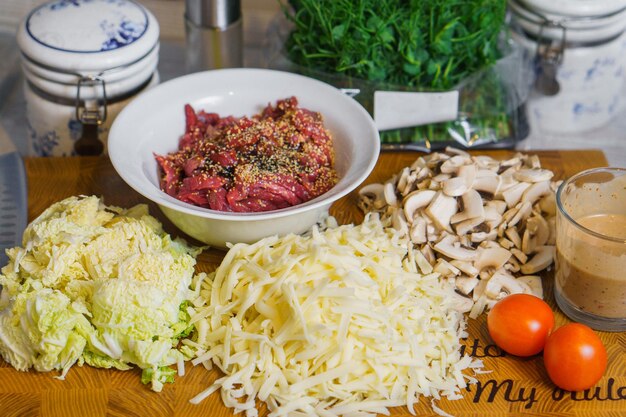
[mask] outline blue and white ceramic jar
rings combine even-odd
[[[115,117],[128,102],[143,90],[159,82],[157,68],[159,52],[159,28],[157,20],[146,8],[131,0],[55,0],[37,7],[21,22],[17,35],[17,41],[22,53],[22,63],[28,127],[28,154],[34,156],[59,156],[106,153],[106,141],[109,129]]]
[[[523,46],[534,59],[535,80],[534,91],[528,103],[529,117],[540,133],[567,133],[582,132],[600,128],[612,120],[625,105],[626,57],[626,0],[509,0],[514,39]]]

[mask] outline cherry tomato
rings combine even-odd
[[[549,336],[544,349],[544,364],[550,379],[560,388],[570,391],[582,391],[595,385],[605,372],[607,365],[607,352],[602,342],[593,330],[583,324],[575,323],[570,323],[559,328]]]
[[[539,353],[543,349],[547,339],[554,326],[555,321],[553,312],[547,303],[536,296],[525,294],[512,294],[497,302],[488,314],[487,321],[489,333],[496,345],[506,352],[518,356],[531,356]]]

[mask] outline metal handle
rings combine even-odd
[[[107,115],[107,105],[106,84],[103,77],[89,75],[91,76],[81,76],[78,81],[77,85],[76,106],[76,118],[84,124],[94,124],[99,125],[106,121]],[[84,86],[93,87],[100,86],[102,90],[102,97],[96,100],[97,106],[91,109],[87,108],[86,103],[81,97],[81,87]]]
[[[562,62],[564,52],[566,45],[566,28],[562,23],[551,21],[546,19],[542,22],[538,35],[537,40],[536,57],[535,55],[537,77],[534,86],[537,91],[547,96],[552,96],[558,94],[560,87],[557,77],[557,71]],[[555,45],[553,41],[545,37],[543,32],[545,28],[553,28],[561,30],[561,38]]]
[[[82,126],[82,133],[81,137],[74,145],[75,152],[79,155],[100,155],[104,150],[104,145],[99,138],[98,131],[98,126],[106,121],[107,115],[107,105],[106,84],[104,79],[99,76],[81,76],[77,84],[77,90],[75,110],[77,120],[81,122]],[[81,98],[81,86],[96,87],[100,87],[102,90],[101,98],[95,100],[96,104],[95,108],[88,108],[86,101]]]

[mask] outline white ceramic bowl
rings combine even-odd
[[[357,187],[371,172],[378,158],[380,144],[378,132],[371,117],[361,105],[335,88],[317,80],[291,73],[269,70],[241,68],[209,71],[187,75],[161,84],[137,97],[116,117],[108,136],[108,152],[113,165],[120,176],[136,191],[159,205],[165,215],[179,228],[189,236],[213,246],[223,248],[228,243],[246,242],[250,243],[275,234],[301,233],[307,230],[324,216],[332,203]],[[268,104],[295,95],[300,106],[321,113],[334,141],[336,169],[339,177],[338,183],[328,192],[310,201],[290,208],[260,213],[229,213],[196,207],[173,198],[160,190],[156,162],[153,153],[164,154],[177,150],[178,140],[184,132],[185,121],[183,107],[188,103],[198,110],[218,113],[222,116],[250,116],[259,112]]]

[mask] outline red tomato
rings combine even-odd
[[[539,353],[543,349],[547,339],[554,326],[555,321],[553,312],[547,303],[536,296],[525,294],[512,294],[497,302],[488,314],[487,321],[489,333],[496,345],[506,352],[518,356],[531,356]]]
[[[605,372],[607,365],[607,352],[600,338],[587,326],[577,323],[570,323],[559,328],[549,336],[544,349],[544,364],[550,378],[558,387],[570,391],[582,391],[595,385]]]

